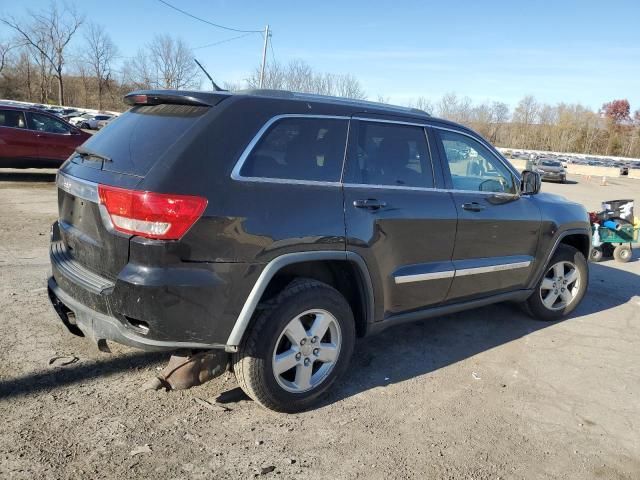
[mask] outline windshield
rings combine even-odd
[[[556,161],[544,160],[546,161],[542,161],[541,164],[542,166],[559,167],[561,166],[561,163]]]

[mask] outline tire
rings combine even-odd
[[[614,248],[613,252],[613,256],[615,260],[619,262],[626,263],[630,261],[632,257],[632,248],[628,245],[619,245]]]
[[[592,247],[590,255],[590,261],[596,263],[600,262],[603,260],[604,254],[603,249],[600,247]]]
[[[355,342],[355,326],[352,311],[344,296],[327,284],[312,279],[297,279],[284,289],[277,297],[258,313],[237,352],[233,355],[234,371],[239,385],[247,395],[264,407],[280,412],[292,413],[309,409],[325,393],[331,388],[347,369]],[[313,329],[326,323],[326,331],[320,328],[318,336],[313,335]],[[282,369],[278,374],[276,365],[280,360]]]
[[[83,123],[80,128],[85,129],[90,129],[90,127],[87,123]]]
[[[583,298],[588,285],[588,266],[584,255],[578,250],[568,245],[560,244],[546,267],[545,272],[535,288],[534,292],[526,302],[527,309],[534,318],[545,321],[555,321],[569,314],[579,305]]]

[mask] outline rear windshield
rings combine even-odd
[[[110,158],[111,162],[104,162],[101,169],[122,173],[144,176],[169,148],[174,144],[208,111],[209,107],[199,106],[162,104],[164,105],[140,106],[135,107],[111,121],[108,126],[85,142],[83,146],[92,151]],[[80,156],[75,156],[74,162],[83,162]],[[90,159],[85,161],[89,163],[96,160]]]

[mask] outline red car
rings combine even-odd
[[[75,148],[92,136],[54,115],[30,108],[0,105],[0,168],[57,168],[71,155]]]

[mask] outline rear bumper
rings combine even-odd
[[[86,268],[74,259],[73,252],[67,251],[57,234],[55,223],[50,252],[52,275],[48,282],[49,297],[58,315],[72,333],[85,336],[96,341],[108,340],[145,350],[204,349],[225,348],[232,330],[252,287],[264,266],[260,264],[200,262],[192,263],[173,260],[165,265],[152,266],[129,262],[115,278],[106,278]]]
[[[162,341],[151,339],[135,333],[123,325],[118,319],[93,310],[74,299],[59,287],[54,277],[50,277],[48,281],[48,293],[51,304],[61,320],[71,333],[89,338],[95,342],[102,340],[108,340],[132,347],[148,351],[163,351],[181,349],[202,349],[225,348],[225,345],[200,343],[192,342]]]

